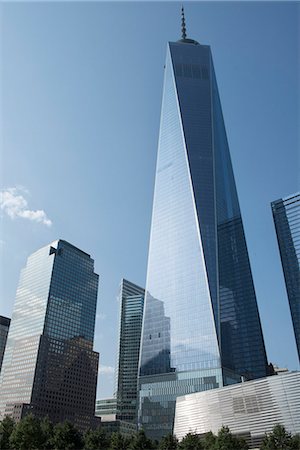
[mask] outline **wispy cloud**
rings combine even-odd
[[[110,366],[100,365],[99,368],[98,373],[101,374],[109,375],[114,374],[115,369],[113,368],[115,367]]]
[[[11,219],[15,219],[17,217],[23,218],[32,221],[44,224],[48,227],[52,225],[52,221],[48,218],[44,210],[32,210],[28,208],[28,203],[24,195],[29,193],[25,188],[19,187],[10,188],[4,189],[0,192],[0,207]]]
[[[106,314],[102,313],[97,313],[96,315],[96,319],[99,320],[104,320],[106,318]]]

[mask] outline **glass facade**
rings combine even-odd
[[[119,299],[120,303],[120,315],[119,344],[117,370],[116,390],[117,394],[117,419],[129,422],[137,423],[137,397],[138,387],[137,380],[139,356],[144,303],[144,289],[124,279],[121,282]]]
[[[168,44],[163,95],[148,263],[145,306],[140,359],[139,379],[140,391],[139,422],[151,437],[158,438],[172,430],[176,396],[214,388],[239,381],[241,375],[250,378],[258,378],[266,375],[267,361],[244,233],[211,54],[209,47],[188,39]]]
[[[299,361],[300,359],[300,193],[296,193],[288,197],[272,202],[272,209],[278,242],[283,269],[288,297],[297,346]]]
[[[3,316],[0,316],[0,373],[1,371],[2,363],[5,349],[7,340],[7,337],[9,329],[10,323],[10,319]]]
[[[96,400],[96,405],[95,412],[96,416],[102,417],[110,417],[113,421],[116,417],[117,409],[117,399],[113,397],[113,398],[102,399]]]
[[[0,414],[13,413],[16,404],[23,405],[37,415],[46,416],[55,422],[68,419],[82,428],[90,426],[94,416],[96,386],[97,382],[98,354],[93,351],[93,342],[98,286],[98,275],[94,273],[94,261],[85,253],[63,240],[58,240],[36,252],[28,258],[26,266],[21,273],[0,379]]]

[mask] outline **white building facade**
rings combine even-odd
[[[291,434],[300,433],[300,372],[291,372],[281,375],[273,376],[212,390],[185,395],[177,398],[175,418],[174,433],[180,441],[190,431],[201,435],[211,431],[216,434],[222,426],[228,426],[232,433],[245,438],[251,448],[258,448],[266,433],[271,432],[275,424],[282,424]]]

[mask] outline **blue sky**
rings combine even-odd
[[[11,316],[20,271],[29,254],[55,239],[62,237],[92,255],[100,277],[95,342],[95,349],[100,352],[100,374],[98,382],[98,397],[112,395],[118,324],[118,287],[122,276],[144,287],[145,281],[160,113],[166,43],[180,38],[180,3],[168,2],[2,3],[1,86],[2,90],[1,141],[1,186],[8,206],[1,210],[1,272],[0,314]],[[244,223],[268,357],[274,363],[294,369],[299,368],[283,277],[270,207],[271,201],[299,190],[300,114],[299,74],[300,10],[296,2],[186,2],[185,7],[188,36],[211,46]]]

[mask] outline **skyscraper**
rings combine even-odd
[[[116,385],[117,397],[117,419],[136,423],[137,417],[138,366],[144,303],[144,289],[122,278],[120,289],[120,293],[119,297],[120,303],[119,347],[118,352],[117,375]]]
[[[47,416],[56,423],[67,419],[83,429],[93,425],[94,419],[98,361],[98,353],[93,351],[93,343],[98,285],[98,276],[94,271],[94,262],[89,255],[63,240],[57,240],[37,251],[28,258],[27,263],[21,274],[14,307],[0,379],[0,414],[9,414],[18,419],[31,410],[37,416]]]
[[[248,254],[213,64],[210,48],[186,37],[185,21],[182,17],[182,40],[168,43],[165,71],[152,218],[148,263],[145,303],[139,370],[140,398],[139,420],[150,437],[158,438],[172,430],[176,396],[218,387],[239,381],[241,375],[251,379],[266,376],[267,361]]]
[[[300,192],[276,201],[271,203],[277,237],[283,269],[286,286],[290,308],[298,353],[299,361],[300,359]]]
[[[2,363],[5,349],[6,345],[8,332],[10,324],[10,319],[6,317],[2,316],[0,316],[0,373],[1,371]]]

